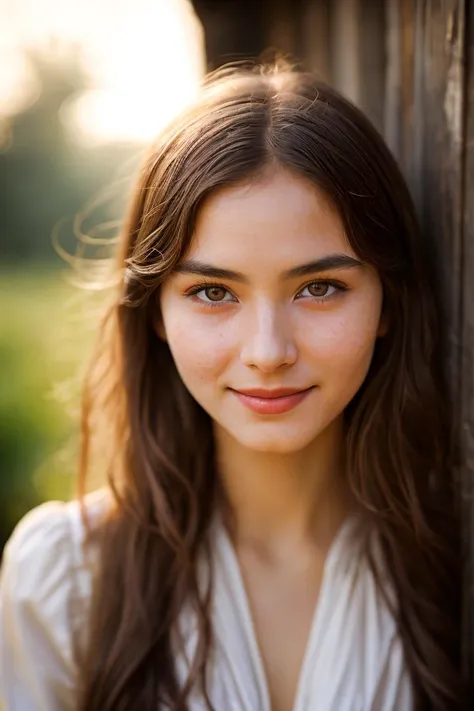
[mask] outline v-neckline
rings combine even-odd
[[[322,621],[328,622],[325,612],[330,604],[328,612],[335,609],[335,602],[334,591],[330,583],[333,578],[334,568],[345,542],[354,523],[354,515],[350,514],[343,521],[335,535],[327,554],[324,564],[319,592],[312,615],[309,632],[298,677],[292,711],[305,711],[304,704],[308,684],[307,680],[316,645],[320,641]],[[252,666],[257,680],[259,695],[263,702],[263,707],[258,711],[272,711],[269,683],[264,664],[261,650],[258,641],[254,620],[252,615],[250,601],[238,557],[233,544],[222,522],[219,524],[219,539],[224,558],[224,562],[233,579],[235,587],[235,602],[242,620],[245,639],[250,653]]]

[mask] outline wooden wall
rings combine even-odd
[[[459,475],[463,491],[464,533],[466,556],[465,595],[464,656],[470,677],[474,681],[474,581],[472,564],[474,551],[472,494],[474,479],[474,329],[474,224],[473,197],[474,181],[472,140],[474,136],[474,77],[471,64],[474,47],[472,4],[467,0],[388,0],[388,42],[385,100],[385,134],[407,177],[428,240],[438,267],[449,330],[449,367],[457,430],[461,437],[461,465]]]
[[[474,0],[259,0],[194,0],[206,28],[206,12],[213,14],[213,39],[208,46],[209,65],[214,66],[233,58],[258,54],[262,49],[272,46],[303,60],[364,109],[384,135],[401,166],[409,183],[432,255],[437,264],[449,328],[449,360],[451,385],[462,449],[462,461],[459,473],[463,491],[464,534],[466,557],[464,646],[466,665],[474,685],[474,254]],[[241,23],[220,22],[219,18],[229,13],[229,7]],[[231,47],[231,55],[223,56],[222,47]],[[242,18],[247,14],[246,30],[242,31]]]

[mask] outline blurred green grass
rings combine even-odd
[[[0,474],[1,544],[21,516],[33,506],[47,499],[68,497],[73,491],[75,471],[75,439],[81,368],[87,356],[97,321],[93,316],[88,316],[88,301],[83,293],[68,282],[66,270],[35,267],[0,271]]]

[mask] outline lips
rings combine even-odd
[[[240,401],[245,406],[249,409],[259,414],[275,415],[287,412],[294,408],[307,397],[314,387],[304,389],[288,388],[283,388],[268,390],[256,388],[241,390],[237,390],[231,389],[231,391]]]
[[[236,390],[239,394],[265,399],[272,399],[294,395],[305,391],[310,388],[282,388],[270,390],[255,388],[257,389],[242,389]]]

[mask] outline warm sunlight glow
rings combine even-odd
[[[2,18],[0,34],[0,116],[14,113],[30,103],[37,88],[32,70],[24,55],[25,50],[38,47],[47,55],[54,53],[57,62],[72,46],[78,50],[81,65],[91,88],[72,98],[62,109],[62,118],[76,139],[82,142],[131,141],[148,141],[193,97],[205,68],[203,32],[189,0],[76,0],[72,3],[59,0],[0,0],[0,14]]]

